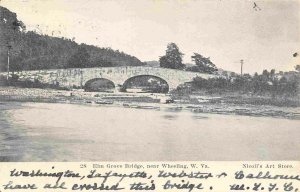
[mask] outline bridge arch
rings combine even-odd
[[[18,75],[20,80],[24,80],[28,79],[32,80],[36,79],[43,83],[55,85],[60,85],[58,86],[67,88],[80,87],[84,87],[87,81],[97,78],[103,78],[109,80],[113,82],[115,87],[115,91],[119,91],[119,88],[121,88],[125,81],[132,77],[142,75],[149,75],[159,77],[167,82],[170,91],[171,90],[176,89],[177,86],[186,82],[191,82],[196,77],[200,77],[206,79],[210,78],[217,77],[217,75],[206,74],[202,73],[185,71],[172,69],[155,67],[135,66],[124,66],[120,67],[111,67],[81,68],[59,69],[44,70],[26,71],[19,71],[14,74]],[[5,74],[0,72],[0,74],[7,75]]]
[[[169,86],[168,82],[164,79],[160,77],[153,75],[135,75],[125,80],[123,84],[122,89],[123,91],[127,91],[128,88],[143,88],[141,89],[145,92],[164,93],[167,93],[169,90]]]
[[[103,91],[107,91],[115,89],[115,83],[112,81],[108,79],[104,78],[95,78],[88,80],[84,85],[84,90],[87,91],[99,91],[99,92]]]

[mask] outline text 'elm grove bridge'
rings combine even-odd
[[[84,87],[87,83],[92,81],[96,79],[104,79],[112,82],[115,88],[119,88],[123,86],[125,82],[132,78],[139,77],[148,76],[152,77],[157,78],[167,83],[169,91],[177,88],[177,86],[186,82],[191,82],[196,76],[206,79],[210,78],[215,77],[215,75],[193,72],[164,68],[155,67],[133,66],[124,66],[120,67],[109,67],[87,68],[76,68],[62,69],[40,70],[24,71],[14,72],[15,75],[18,75],[19,80],[30,80],[32,81],[37,80],[42,83],[57,85],[68,88],[77,87]]]

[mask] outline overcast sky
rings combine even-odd
[[[110,47],[138,57],[142,61],[156,60],[165,53],[166,46],[170,42],[176,43],[184,54],[184,62],[191,62],[191,56],[195,51],[209,58],[219,67],[228,70],[239,72],[240,68],[239,60],[244,59],[244,69],[246,73],[260,72],[264,69],[292,70],[295,65],[300,63],[300,57],[293,57],[293,53],[300,51],[300,0],[277,0],[255,1],[256,5],[261,9],[254,9],[254,1],[248,0],[172,0],[167,1],[157,0],[49,0],[1,0],[0,5],[5,7],[18,14],[18,19],[23,21],[29,30],[35,30],[41,33],[55,36],[74,37],[76,42],[90,44],[102,47]]]

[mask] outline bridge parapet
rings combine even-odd
[[[117,85],[122,86],[127,79],[137,76],[147,75],[151,76],[155,76],[164,79],[168,83],[170,90],[175,89],[179,85],[188,82],[192,81],[196,76],[207,79],[217,76],[215,75],[193,72],[165,68],[161,68],[138,66],[126,66],[122,67],[112,67],[90,68],[81,68],[57,69],[45,70],[25,71],[15,72],[14,74],[18,75],[21,80],[32,80],[32,81],[36,79],[43,83],[58,85],[64,87],[83,87],[87,81],[97,78],[104,78],[112,81]],[[6,73],[2,73],[2,75],[6,75]]]

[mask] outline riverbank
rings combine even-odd
[[[254,105],[267,105],[281,107],[300,107],[300,97],[278,97],[256,96],[244,94],[229,93],[221,94],[208,94],[204,92],[198,92],[185,94],[174,92],[170,94],[148,93],[132,93],[120,92],[116,93],[102,92],[87,92],[78,89],[72,90],[62,90],[50,89],[30,88],[6,87],[0,87],[0,101],[41,102],[99,102],[103,101],[108,103],[117,102],[130,102],[153,103],[165,103],[168,99],[173,101],[178,104],[220,104],[225,103],[229,104]]]
[[[155,94],[155,95],[147,93],[138,94],[130,93],[122,93],[90,92],[86,92],[82,90],[59,90],[51,89],[29,88],[5,87],[0,87],[0,101],[7,101],[30,102],[47,102],[51,103],[62,102],[62,103],[69,102],[75,102],[86,103],[106,101],[107,103],[116,102],[132,102],[155,103],[159,103],[160,101],[159,96],[164,94]]]
[[[58,103],[81,104],[95,106],[108,105],[121,106],[125,108],[146,109],[150,109],[158,110],[165,109],[169,111],[176,111],[187,110],[196,113],[225,114],[229,114],[260,117],[271,117],[293,119],[300,119],[300,109],[299,105],[281,105],[283,106],[270,105],[268,100],[264,98],[250,98],[244,97],[214,96],[196,95],[198,94],[179,96],[174,94],[170,95],[151,93],[109,93],[89,92],[85,92],[81,90],[76,90],[70,91],[49,89],[27,88],[5,87],[0,87],[0,102],[23,102]],[[165,104],[166,98],[172,98],[175,103]]]
[[[186,100],[191,103],[198,103],[207,102],[217,104],[225,103],[229,104],[246,105],[256,105],[260,106],[263,105],[281,107],[300,107],[300,95],[290,97],[284,96],[269,96],[245,94],[241,93],[233,92],[223,92],[222,94],[216,93],[210,93],[203,91],[193,92],[187,93],[178,91],[174,91],[171,96],[175,99],[182,100]],[[209,100],[204,99],[209,97]]]

